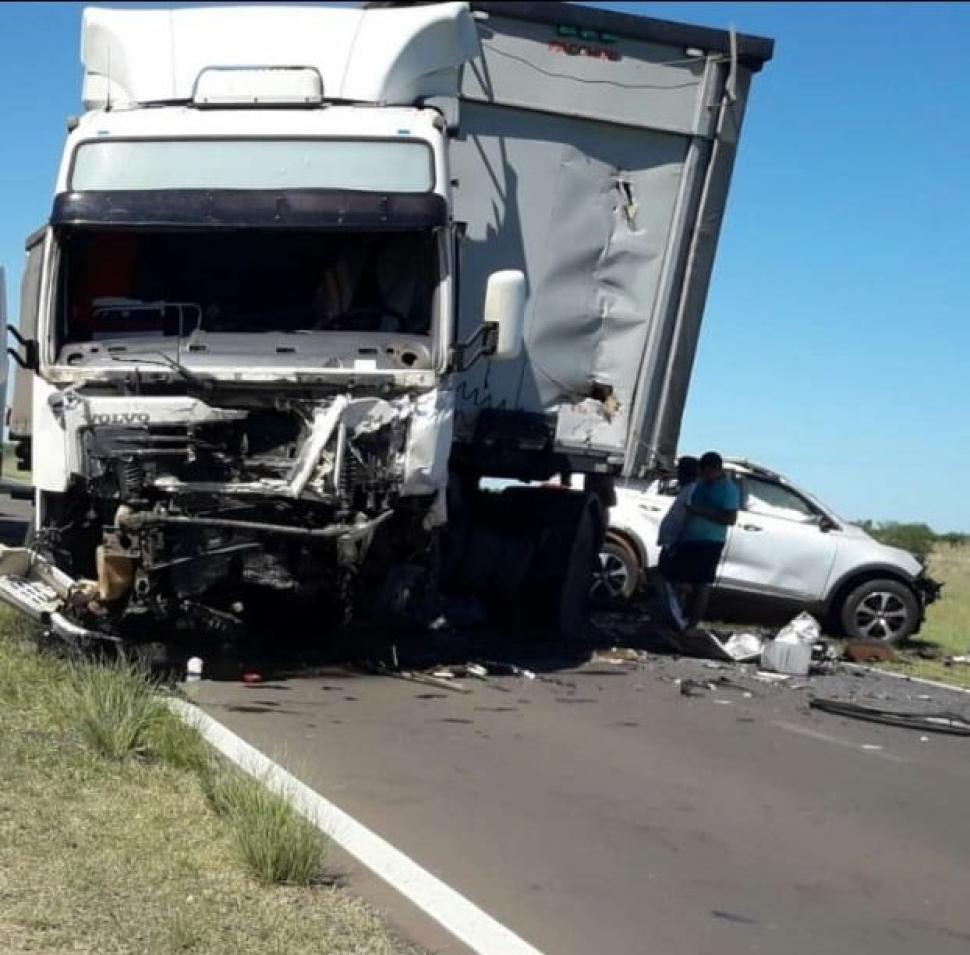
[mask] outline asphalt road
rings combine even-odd
[[[810,692],[937,708],[940,702],[919,700],[924,688],[886,677],[820,676],[802,688],[765,685],[735,670],[707,670],[700,662],[656,657],[626,666],[598,663],[548,672],[535,681],[509,676],[483,683],[464,681],[472,692],[459,694],[390,678],[324,670],[251,686],[233,682],[203,682],[192,689],[208,711],[539,949],[565,955],[784,953],[966,953],[970,948],[970,808],[970,741],[850,721],[807,710]],[[353,887],[382,907],[408,936],[431,951],[465,951],[397,895],[338,855],[334,860]],[[686,697],[676,679],[723,677],[741,683]],[[945,705],[970,713],[970,697],[954,695]]]

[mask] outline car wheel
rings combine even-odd
[[[875,640],[893,644],[904,641],[917,629],[919,622],[919,604],[912,590],[906,585],[898,581],[889,579],[873,579],[865,582],[851,591],[844,600],[840,613],[842,628],[849,638]]]
[[[590,595],[595,602],[602,605],[629,600],[636,591],[640,576],[641,567],[639,558],[632,546],[619,538],[609,535],[600,550],[598,564],[595,569],[591,586]]]

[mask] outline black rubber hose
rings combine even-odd
[[[875,707],[868,707],[846,701],[821,698],[810,699],[809,707],[831,714],[880,724],[896,726],[927,732],[932,732],[965,737],[970,737],[970,722],[960,715],[951,713],[918,713],[880,709]]]

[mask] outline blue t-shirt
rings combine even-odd
[[[724,477],[714,482],[699,481],[696,485],[691,501],[691,505],[730,511],[740,510],[740,494],[736,483],[728,477]],[[728,527],[693,514],[688,521],[681,539],[685,541],[701,541],[722,543],[726,541]]]

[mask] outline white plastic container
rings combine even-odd
[[[797,676],[804,676],[808,674],[811,661],[812,649],[810,644],[799,641],[776,640],[765,641],[761,656],[761,668],[765,670]]]
[[[186,682],[196,682],[201,680],[203,669],[203,660],[199,657],[192,657],[187,661],[186,668]]]

